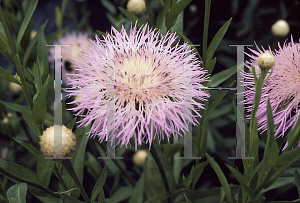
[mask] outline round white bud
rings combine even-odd
[[[290,31],[290,28],[288,23],[284,20],[279,20],[273,24],[271,30],[273,34],[273,35],[277,36],[282,37],[286,36]]]
[[[274,57],[269,51],[266,51],[260,55],[259,56],[257,59],[257,63],[261,70],[262,69],[267,70],[273,67],[275,62],[275,58]]]
[[[41,149],[41,150],[45,156],[46,157],[50,157],[59,158],[57,157],[61,155],[55,155],[57,154],[53,153],[59,151],[59,149],[55,149],[55,152],[54,150],[54,141],[56,142],[55,143],[59,143],[60,140],[56,139],[54,139],[54,126],[51,126],[45,130],[40,138],[40,142],[39,142]],[[75,150],[76,146],[76,137],[72,130],[63,125],[62,128],[62,145],[61,143],[62,149],[62,157],[70,157]]]
[[[145,2],[144,0],[129,0],[127,4],[127,10],[137,15],[140,15],[144,13],[146,9]]]
[[[12,94],[17,94],[21,92],[22,92],[22,87],[20,85],[13,82],[10,82],[9,85],[9,89]]]
[[[134,154],[133,159],[133,163],[138,166],[142,167],[144,166],[146,157],[149,155],[147,151],[145,150],[139,150]]]

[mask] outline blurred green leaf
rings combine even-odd
[[[24,147],[33,155],[38,159],[39,159],[39,158],[42,153],[39,151],[35,149],[31,146],[21,141],[16,140],[18,139],[13,138],[16,142],[20,144]]]
[[[29,45],[26,50],[23,58],[23,66],[26,67],[26,64],[34,47],[44,31],[45,28],[47,24],[48,20],[48,18],[45,23],[41,26],[39,30],[32,40],[31,40]]]
[[[102,32],[103,31],[96,30],[96,32],[102,36],[106,36],[106,33]]]
[[[156,22],[156,28],[161,29],[166,16],[171,6],[171,2],[173,1],[169,0],[166,0],[164,5],[163,8],[164,9],[161,9],[158,15]]]
[[[207,162],[203,162],[197,165],[196,167],[193,165],[191,170],[190,173],[186,179],[183,175],[183,184],[188,188],[195,188],[195,186],[199,179],[202,173],[206,166],[207,166],[208,162],[206,161]]]
[[[37,94],[32,110],[31,118],[34,123],[42,128],[43,128],[45,122],[46,110],[47,109],[46,104],[46,99],[48,91],[48,88],[50,76],[49,74],[48,77],[46,81],[44,83],[41,89]]]
[[[5,161],[6,160],[0,159],[0,173],[1,173],[11,179],[21,182],[25,182],[34,186],[42,186],[42,185],[36,173],[20,165]]]
[[[37,165],[37,174],[39,178],[45,187],[47,188],[49,185],[52,172],[53,169],[55,165],[55,162],[49,159],[46,159],[44,155],[42,154],[41,154],[38,160]]]
[[[97,181],[92,191],[91,198],[91,203],[95,202],[96,199],[98,195],[102,188],[103,191],[103,187],[106,181],[107,177],[107,164],[105,164],[105,167],[103,169],[99,179]],[[104,201],[102,200],[106,198],[104,197],[103,197],[100,193],[99,199],[98,197],[98,202],[100,201]]]
[[[63,203],[83,203],[81,201],[76,198],[68,196],[68,195],[63,194],[60,198],[60,201],[61,199]]]
[[[102,4],[110,13],[115,14],[116,14],[116,8],[114,4],[107,0],[100,0]]]
[[[37,56],[40,62],[40,70],[42,81],[45,81],[49,73],[49,69],[48,54],[48,50],[46,44],[47,44],[45,36],[43,32],[41,32],[41,34],[39,38],[38,37],[37,52]]]
[[[149,18],[150,24],[154,29],[155,27],[155,26],[152,14],[150,9],[149,0],[145,0],[145,4],[147,13]]]
[[[176,143],[174,144],[163,144],[162,146],[167,156],[172,156],[177,152],[181,150],[183,146],[181,143]]]
[[[8,72],[7,72],[4,68],[0,67],[0,78],[5,80],[8,81],[21,85],[21,83],[14,77]]]
[[[300,176],[297,170],[295,170],[294,173],[295,178],[295,182],[297,187],[299,198],[300,196]]]
[[[131,187],[120,187],[109,199],[108,203],[117,203],[122,202],[122,201],[127,199],[131,196],[133,192],[133,188]]]
[[[143,202],[144,198],[143,199],[144,193],[145,177],[144,173],[143,172],[136,184],[134,188],[133,189],[133,193],[130,198],[129,201],[129,203]]]
[[[208,154],[206,154],[207,159],[211,166],[214,170],[218,177],[223,188],[228,202],[230,203],[234,203],[236,202],[232,195],[230,187],[226,178],[223,172],[220,167],[214,159]]]
[[[9,203],[26,203],[27,183],[19,183],[10,187],[7,191],[7,198],[9,201]]]
[[[207,50],[206,63],[209,63],[212,59],[215,52],[217,48],[221,42],[224,36],[228,29],[232,19],[231,17],[219,30],[215,35],[209,46]]]
[[[30,128],[36,136],[39,136],[40,134],[40,132],[38,128],[33,122],[31,118],[31,112],[30,108],[26,106],[22,106],[17,104],[8,102],[0,101],[0,103],[4,105],[5,106],[10,109],[21,113],[24,119]],[[32,137],[35,138],[37,137]]]
[[[77,117],[75,117],[71,122],[66,125],[67,128],[73,130],[74,126],[76,122]]]
[[[225,164],[229,169],[236,179],[240,184],[243,189],[245,190],[248,195],[250,199],[250,201],[254,201],[255,197],[254,195],[254,191],[251,190],[247,184],[245,179],[241,173],[229,165]]]
[[[235,66],[232,67],[217,73],[210,77],[211,82],[208,82],[208,87],[216,87],[225,81],[229,79],[232,75],[236,74],[236,71],[237,67]],[[213,61],[215,60],[214,58]]]
[[[185,194],[184,195],[186,202],[187,203],[192,203],[187,197]]]
[[[20,44],[25,31],[29,23],[38,3],[38,0],[32,0],[29,8],[22,23],[19,31],[17,36],[17,40],[16,49],[17,53],[19,52]]]
[[[37,92],[36,90],[36,94],[37,96],[40,91],[42,87],[42,81],[40,73],[40,69],[39,62],[38,57],[35,65],[35,71],[34,82]]]
[[[145,22],[134,14],[125,9],[121,7],[118,7],[123,14],[130,20],[134,23],[137,22],[137,26],[138,28],[147,23]]]
[[[294,148],[295,144],[297,148],[300,138],[300,120],[299,118],[294,128],[292,129],[287,138],[287,142],[288,146],[285,149],[285,151],[291,150],[293,146]]]
[[[175,3],[177,4],[172,5],[172,6],[169,13],[167,14],[166,18],[165,23],[168,29],[169,29],[174,26],[175,23],[179,14],[189,5],[192,0],[180,0],[182,1]]]
[[[176,190],[170,190],[170,192],[164,192],[160,194],[155,196],[148,199],[143,203],[157,203],[161,200],[167,199],[169,196],[172,197],[176,196],[181,193],[185,191],[188,191],[184,188]]]

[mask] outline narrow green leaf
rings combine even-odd
[[[96,199],[96,198],[98,195],[101,189],[103,189],[103,187],[106,181],[107,175],[107,164],[105,164],[105,167],[103,169],[99,179],[98,180],[95,185],[92,191],[91,198],[91,202],[93,203]]]
[[[150,9],[149,0],[145,0],[145,4],[147,13],[149,18],[150,24],[154,29],[155,26],[152,14]]]
[[[42,81],[45,81],[49,73],[49,69],[48,54],[48,49],[46,45],[47,44],[45,36],[43,32],[41,32],[41,34],[38,40],[37,49],[37,56],[40,62],[40,70]]]
[[[37,165],[37,174],[39,178],[43,185],[44,186],[47,188],[49,185],[52,172],[53,169],[55,165],[55,162],[49,159],[45,159],[45,156],[42,154],[41,154],[38,160]]]
[[[291,131],[288,136],[287,139],[288,146],[286,147],[285,151],[291,150],[294,145],[299,143],[300,137],[300,120],[299,118],[295,126]]]
[[[166,0],[162,10],[159,12],[156,22],[156,28],[161,29],[162,26],[166,16],[171,6],[171,0]]]
[[[126,186],[128,187],[121,187],[118,189],[117,190],[109,199],[108,203],[118,203],[123,201],[127,199],[131,196],[133,192],[133,189],[134,188]]]
[[[35,149],[31,146],[21,141],[16,140],[18,139],[13,138],[15,141],[24,147],[33,155],[38,159],[39,159],[39,158],[42,153],[39,151]]]
[[[7,198],[9,201],[9,203],[26,203],[27,183],[19,183],[10,187],[7,191]]]
[[[136,184],[133,190],[133,194],[131,196],[129,200],[129,203],[143,202],[144,198],[143,199],[144,192],[145,176],[143,172]]]
[[[255,198],[254,193],[249,187],[246,182],[246,181],[241,173],[232,167],[226,164],[225,164],[229,169],[236,179],[247,193],[250,199],[250,201],[254,201]]]
[[[44,83],[41,89],[37,94],[37,96],[34,103],[31,116],[32,121],[38,126],[42,127],[43,128],[45,122],[46,110],[47,109],[46,104],[46,99],[48,91],[48,87],[50,78],[50,75],[48,75],[48,77],[46,81]]]
[[[187,203],[192,203],[187,197],[185,194],[184,195],[186,202]]]
[[[102,32],[103,31],[96,30],[96,32],[102,36],[106,36],[106,33]]]
[[[75,117],[71,122],[66,125],[67,128],[73,130],[74,126],[76,122],[77,117]]]
[[[233,75],[236,74],[237,67],[235,66],[232,67],[215,74],[214,75],[210,77],[211,82],[208,82],[208,87],[216,87],[227,80],[228,79]]]
[[[170,11],[167,15],[166,18],[165,23],[168,29],[169,29],[174,26],[174,25],[179,14],[189,5],[192,0],[180,0],[182,1],[178,2],[171,7]]]
[[[13,82],[17,84],[21,85],[21,83],[19,81],[3,68],[1,66],[0,69],[0,78],[5,80],[8,81]]]
[[[31,118],[31,111],[29,107],[23,106],[13,103],[8,102],[0,101],[0,103],[4,105],[8,108],[10,109],[21,113],[24,119],[32,131],[36,136],[39,136],[40,134],[40,132],[38,128],[33,122]]]
[[[45,28],[47,24],[48,20],[48,18],[45,23],[41,26],[39,30],[35,36],[30,42],[30,43],[25,52],[23,59],[23,66],[26,67],[26,64],[34,47],[44,31]]]
[[[168,198],[168,197],[172,197],[176,196],[181,193],[186,191],[188,190],[184,188],[182,189],[174,190],[170,190],[169,194],[168,192],[164,192],[151,198],[144,202],[145,203],[156,203],[160,201],[160,200],[164,200]]]
[[[36,173],[20,165],[5,161],[6,160],[0,159],[0,173],[16,181],[21,182],[25,182],[34,186],[40,186],[42,185]]]
[[[16,47],[17,53],[19,52],[20,44],[25,31],[29,23],[38,3],[38,0],[32,0],[29,8],[22,23],[19,31],[17,37],[17,43]]]
[[[297,170],[295,170],[294,173],[295,178],[295,182],[297,187],[299,198],[300,196],[300,176]]]
[[[141,19],[134,14],[125,9],[121,7],[118,7],[123,14],[130,20],[133,22],[137,22],[137,26],[138,28],[142,26],[144,24],[146,24],[146,22]]]
[[[110,13],[115,14],[116,14],[116,8],[114,4],[110,1],[106,0],[100,0],[102,4]]]
[[[76,198],[72,197],[71,197],[67,195],[63,194],[60,198],[60,201],[61,199],[63,203],[83,203]]]
[[[173,144],[163,144],[162,146],[164,150],[164,151],[167,155],[168,156],[172,156],[177,152],[181,150],[183,146],[181,143],[177,143]]]
[[[203,51],[203,59],[202,64],[205,69],[207,69],[206,67],[208,63],[207,56],[207,46],[208,36],[209,20],[210,14],[211,0],[205,0],[205,9],[204,20],[203,37],[203,47],[202,45]]]
[[[208,161],[204,162],[203,162],[199,164],[194,168],[194,165],[193,168],[192,167],[191,172],[189,178],[190,179],[192,180],[192,188],[194,189],[201,175],[205,168],[208,164]]]
[[[38,57],[35,65],[35,70],[34,83],[37,91],[36,92],[37,96],[40,91],[42,87],[42,81],[40,73],[40,69],[39,62]]]
[[[7,25],[6,20],[4,16],[4,14],[2,10],[2,7],[0,7],[0,19],[4,32],[3,34],[5,34],[5,36],[7,39],[9,45],[12,52],[12,53],[16,54],[16,51],[15,46],[13,42],[12,37],[11,37],[9,29]]]
[[[263,164],[264,171],[268,171],[270,168],[273,162],[274,162],[278,155],[278,148],[276,140],[274,134],[274,120],[272,112],[271,103],[270,105],[270,100],[268,97],[267,106],[267,141],[264,153]]]
[[[224,190],[227,200],[229,203],[233,203],[236,202],[234,198],[232,198],[231,190],[227,180],[223,172],[220,167],[214,159],[208,154],[206,154],[206,156],[211,166],[214,170],[217,175]]]
[[[209,63],[212,59],[215,52],[217,48],[221,42],[224,36],[227,31],[232,19],[231,17],[219,30],[215,35],[209,46],[207,50],[207,54],[206,63]]]

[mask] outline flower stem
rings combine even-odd
[[[86,203],[91,203],[91,202],[85,190],[79,180],[77,176],[71,161],[70,159],[66,159],[61,162],[64,167],[69,174],[75,182],[77,186],[78,186],[81,191],[81,195],[82,195]]]
[[[165,186],[166,192],[170,194],[170,190],[167,178],[161,162],[159,158],[153,143],[150,149],[150,153],[151,153],[158,167],[160,172]],[[171,203],[171,198],[169,195],[168,199],[168,203]]]

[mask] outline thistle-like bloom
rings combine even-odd
[[[159,140],[164,138],[164,132],[168,140],[172,134],[177,141],[180,131],[188,131],[188,121],[195,125],[197,124],[196,117],[201,115],[196,111],[204,108],[202,104],[195,101],[192,97],[204,102],[209,95],[198,88],[203,88],[202,82],[209,81],[205,70],[201,69],[200,62],[187,44],[172,46],[176,39],[175,34],[167,33],[164,37],[156,30],[150,29],[147,24],[139,29],[135,26],[131,27],[129,36],[124,28],[119,32],[112,26],[112,32],[101,40],[97,35],[87,54],[81,54],[80,63],[74,64],[78,73],[73,75],[73,79],[70,79],[70,85],[79,89],[69,90],[69,96],[82,96],[73,102],[78,105],[71,110],[77,111],[76,116],[83,116],[79,126],[86,126],[92,123],[89,136],[93,138],[98,135],[100,143],[105,139],[110,139],[114,137],[107,134],[108,115],[114,115],[112,120],[115,132],[115,144],[128,145],[130,138],[135,137],[135,147],[142,144],[142,139],[151,146],[151,142],[157,134]],[[186,102],[185,97],[185,81],[189,81],[190,88],[189,101],[191,105],[185,107]],[[186,108],[190,109],[197,115],[193,115]],[[114,83],[110,91],[109,89],[110,83]],[[190,75],[186,74],[186,70],[190,70]],[[186,115],[189,119],[184,119]]]
[[[71,45],[69,46],[63,46],[62,49],[62,80],[65,85],[69,82],[68,78],[68,74],[72,73],[76,73],[75,69],[72,63],[73,62],[79,63],[78,62],[76,58],[80,56],[80,53],[85,53],[91,43],[87,33],[78,33],[74,32],[72,33],[68,33],[66,34],[58,40],[57,44],[64,45]],[[49,60],[52,61],[54,60],[54,48],[50,48],[52,49],[49,49],[50,53]]]
[[[285,42],[283,46],[278,43],[279,49],[274,52],[270,51],[275,58],[275,64],[271,70],[269,70],[262,88],[262,94],[260,104],[257,113],[258,125],[258,129],[264,132],[267,128],[267,118],[266,114],[267,108],[267,101],[269,96],[274,118],[275,130],[275,137],[284,136],[285,132],[286,132],[294,127],[300,115],[300,43],[295,43],[292,38],[290,43]],[[256,74],[259,74],[259,69],[257,63],[257,57],[265,51],[263,47],[261,51],[257,45],[257,51],[249,49],[254,55],[246,53],[251,58],[251,62],[246,62],[246,67],[249,68],[250,72],[244,74],[246,91],[244,104],[250,104],[247,108],[248,112],[251,112],[254,99],[255,88],[253,75],[251,69],[251,64],[256,68]],[[249,114],[247,118],[251,118]]]

